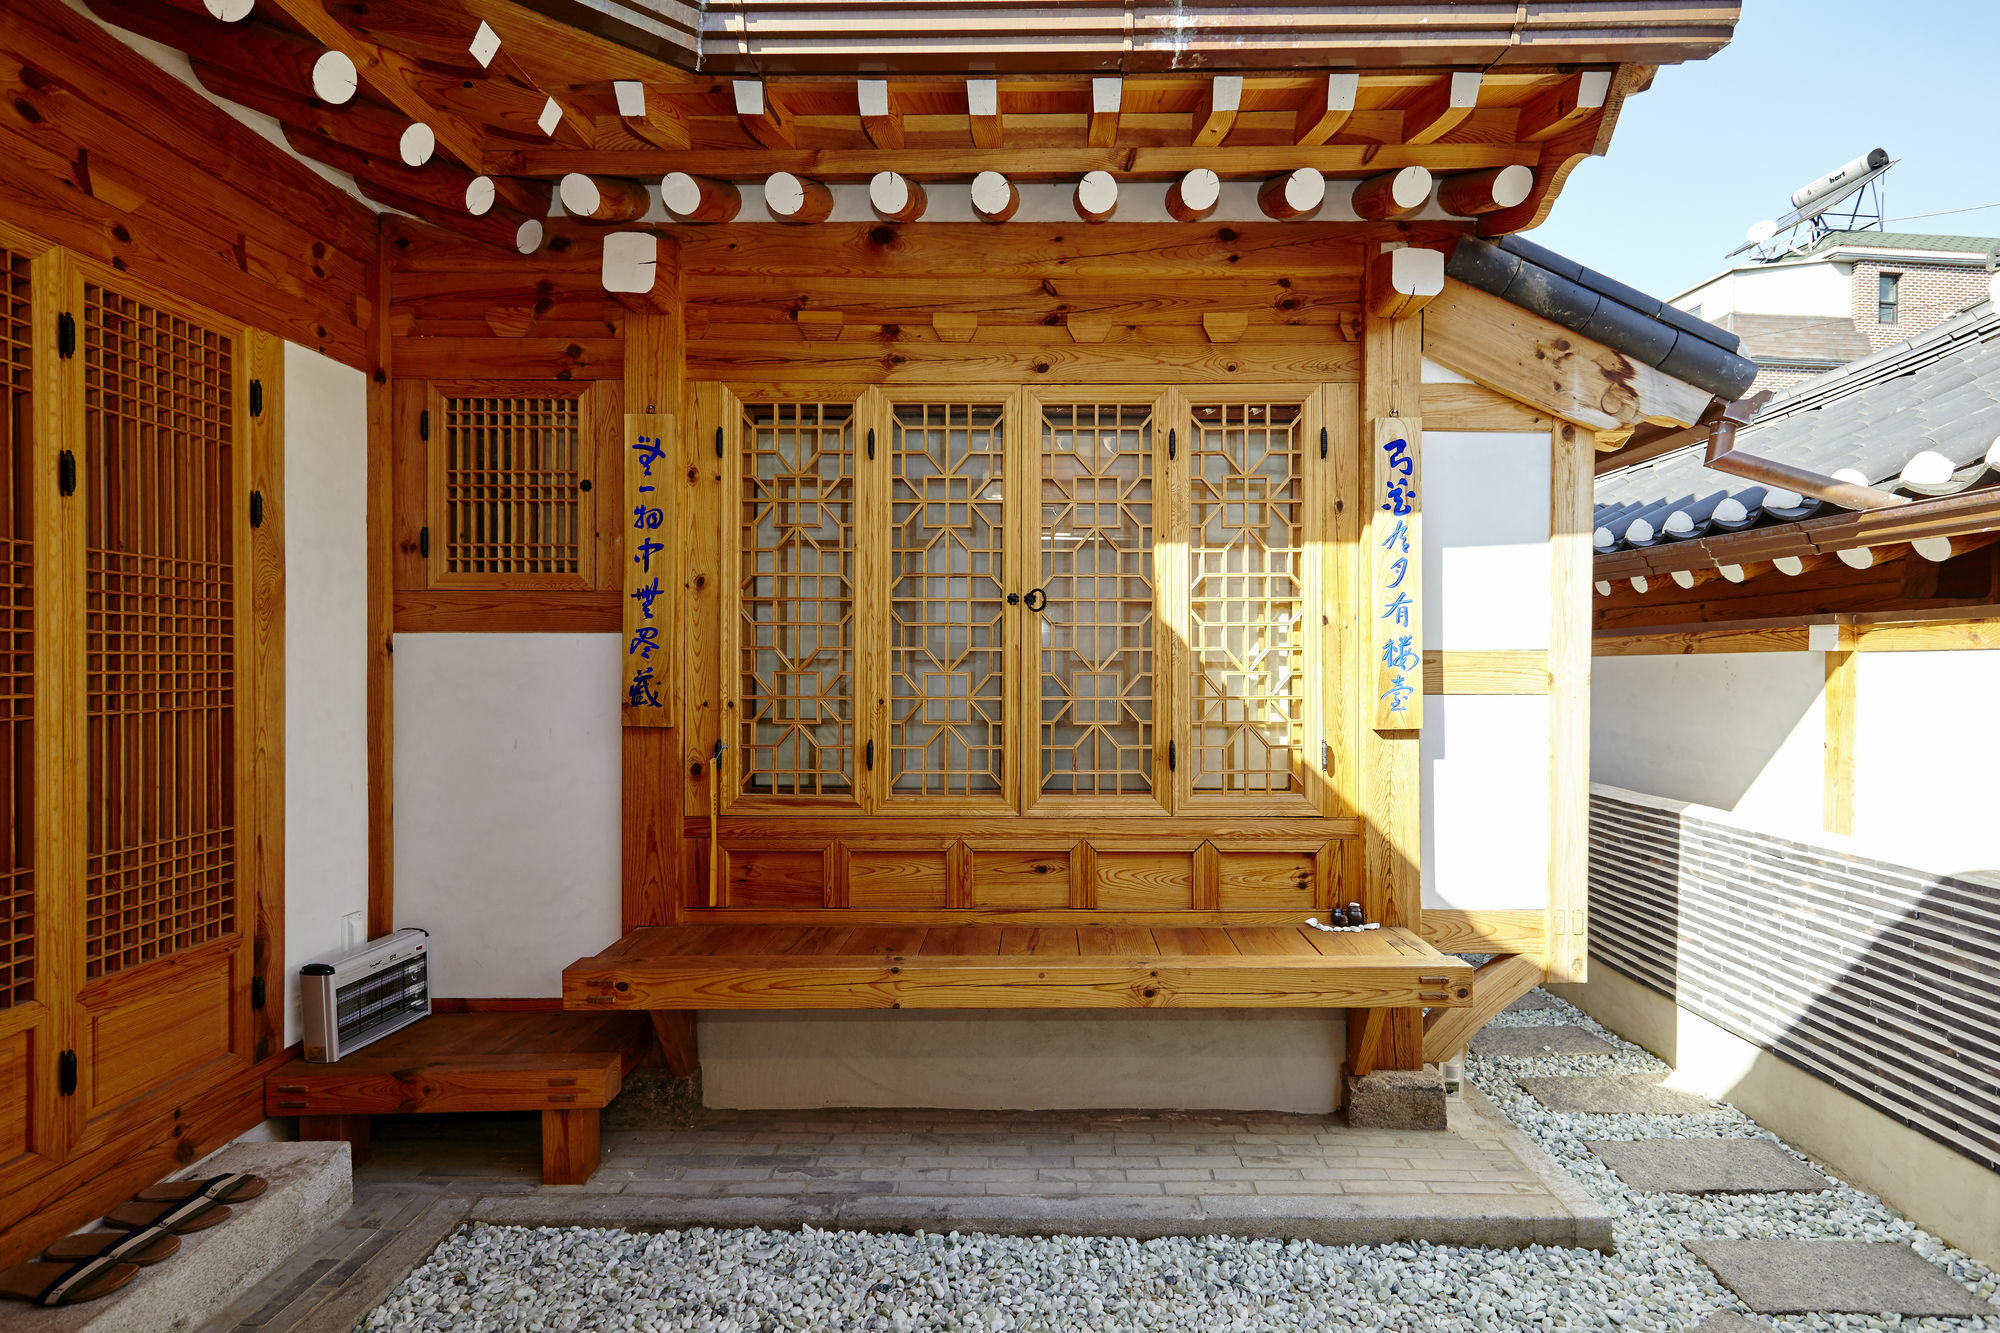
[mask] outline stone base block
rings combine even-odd
[[[1358,1078],[1348,1075],[1346,1082],[1346,1101],[1349,1126],[1360,1128],[1403,1130],[1447,1130],[1448,1110],[1443,1076],[1437,1065],[1427,1065],[1419,1070],[1377,1070]]]

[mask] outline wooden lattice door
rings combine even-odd
[[[1034,753],[1029,775],[1029,807],[1139,815],[1167,810],[1179,744],[1169,729],[1171,684],[1162,610],[1174,581],[1179,519],[1170,502],[1168,479],[1172,458],[1164,400],[1095,391],[1085,394],[1030,398],[1026,428],[1037,471],[1028,533],[1023,541],[1035,605],[1024,627],[1032,675]]]
[[[74,450],[77,481],[66,515],[81,545],[84,631],[82,761],[78,775],[83,841],[80,993],[74,1033],[77,1111],[86,1144],[112,1132],[152,1094],[190,1079],[206,1083],[248,1063],[249,897],[242,890],[244,811],[250,800],[243,701],[252,694],[245,611],[250,582],[240,336],[170,303],[85,276],[75,294],[81,433]]]

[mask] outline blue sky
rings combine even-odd
[[[1791,191],[1879,145],[1900,162],[1885,178],[1889,218],[2000,202],[2000,77],[1991,0],[1745,0],[1733,42],[1708,61],[1661,68],[1651,90],[1627,100],[1606,158],[1587,159],[1573,172],[1548,221],[1532,235],[1538,242],[1655,295],[1667,298],[1719,270],[1750,224],[1786,212]],[[1891,224],[1896,229],[2000,237],[2000,208]]]

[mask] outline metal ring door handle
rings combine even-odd
[[[1045,590],[1037,588],[1028,592],[1024,597],[1024,604],[1029,611],[1039,612],[1047,603]]]

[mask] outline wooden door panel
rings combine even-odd
[[[1096,879],[1097,907],[1105,911],[1185,910],[1192,906],[1194,871],[1193,853],[1164,851],[1110,851],[1099,849],[1096,855]]]
[[[233,950],[196,968],[161,968],[172,975],[157,980],[136,976],[112,998],[84,999],[81,1029],[87,1035],[78,1057],[87,1061],[79,1086],[88,1120],[97,1120],[139,1098],[240,1054],[233,1007],[238,955]]]
[[[1066,908],[1071,906],[1070,868],[1068,848],[1044,851],[992,849],[974,850],[973,883],[974,906],[985,908]]]
[[[7,1192],[13,1182],[34,1176],[61,1159],[63,1149],[56,1082],[58,1067],[58,1047],[52,1013],[47,1006],[31,1002],[0,1014],[0,1193]]]
[[[1305,915],[1314,909],[1317,901],[1317,858],[1314,852],[1231,852],[1221,855],[1219,890],[1219,905],[1222,910],[1296,910]]]
[[[849,906],[860,908],[942,908],[947,904],[948,890],[947,853],[943,851],[887,850],[854,849],[849,853],[848,870]]]

